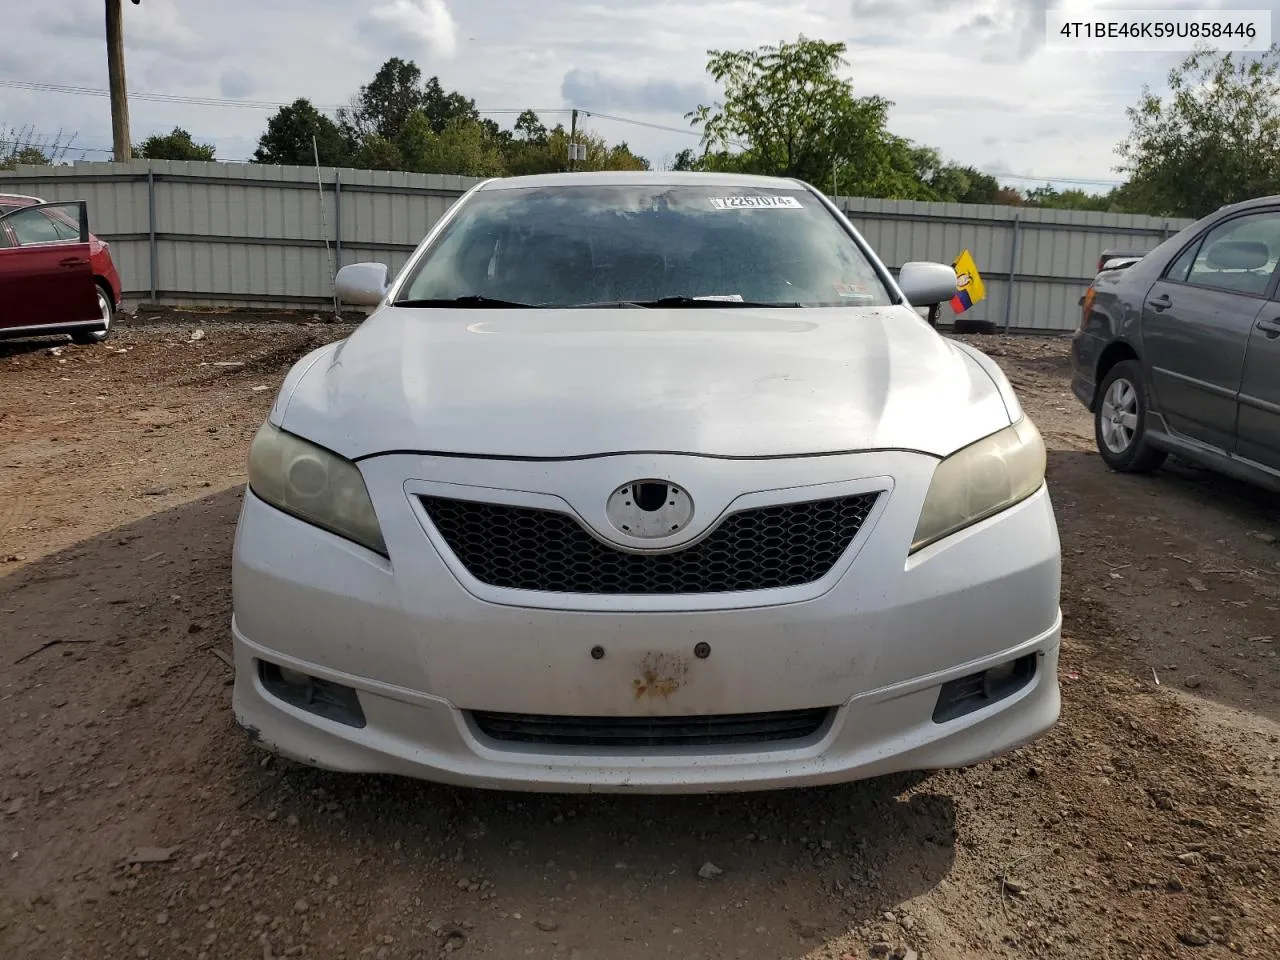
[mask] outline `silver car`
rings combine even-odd
[[[1045,446],[997,364],[975,349],[943,338],[912,309],[951,298],[956,276],[948,264],[906,263],[896,281],[844,216],[819,192],[798,181],[709,174],[605,173],[488,180],[467,193],[429,233],[394,280],[382,264],[349,264],[337,276],[342,299],[375,308],[349,339],[316,350],[293,367],[254,442],[233,559],[234,712],[259,745],[332,770],[395,773],[465,785],[547,791],[718,791],[831,783],[899,771],[969,765],[1037,738],[1059,717],[1060,549],[1045,477]]]

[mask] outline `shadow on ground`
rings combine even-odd
[[[0,340],[0,360],[10,357],[20,356],[60,346],[73,346],[70,338],[63,335],[24,339],[8,339]]]

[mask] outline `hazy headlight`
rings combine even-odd
[[[1011,506],[1035,493],[1045,481],[1046,453],[1042,437],[1030,419],[1025,417],[1017,423],[966,447],[946,458],[936,468],[919,520],[911,548],[913,552]]]
[[[258,431],[252,443],[249,458],[249,487],[259,498],[281,510],[386,556],[387,551],[370,497],[358,468],[352,463],[331,452],[278,429],[266,422]]]

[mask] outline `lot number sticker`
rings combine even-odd
[[[712,206],[717,209],[800,209],[802,206],[796,198],[787,196],[735,196],[733,197],[717,197],[709,198]]]

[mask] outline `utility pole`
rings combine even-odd
[[[105,0],[106,16],[106,37],[113,140],[113,159],[118,162],[128,161],[132,158],[130,138],[126,80],[125,74],[123,37],[122,0]],[[136,6],[140,0],[131,0]]]
[[[571,111],[571,125],[568,168],[571,172],[574,168],[574,164],[576,156],[576,132],[578,113],[576,108]]]

